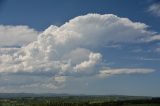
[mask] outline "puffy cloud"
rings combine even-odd
[[[20,25],[18,26],[4,25],[0,25],[0,47],[5,46],[22,46],[30,43],[35,40],[36,40],[37,36],[38,36],[38,32],[37,31],[33,29],[28,27],[29,26],[24,26]]]
[[[118,68],[116,69],[109,69],[101,70],[99,76],[104,77],[115,75],[124,74],[146,74],[156,71],[152,69],[138,68]]]
[[[148,26],[142,23],[137,22],[133,22],[126,18],[121,18],[115,15],[109,14],[102,15],[96,14],[90,14],[83,16],[79,16],[71,20],[63,25],[59,27],[52,25],[43,32],[38,36],[37,40],[34,41],[27,45],[22,47],[12,54],[5,54],[3,49],[3,55],[0,56],[0,73],[17,74],[41,75],[52,77],[56,84],[60,84],[66,81],[66,76],[76,77],[74,76],[83,76],[103,74],[110,73],[119,74],[117,73],[125,74],[129,73],[132,74],[136,73],[143,74],[149,72],[153,72],[146,69],[115,69],[108,71],[101,71],[103,66],[101,64],[103,60],[103,55],[107,55],[102,53],[101,53],[100,49],[104,49],[104,45],[118,43],[137,43],[144,42],[149,38],[154,36],[154,32],[147,31]],[[24,30],[18,30],[18,36],[22,35],[23,40],[29,42],[34,39],[25,35],[35,35],[37,32],[31,29],[28,32],[28,27],[21,27],[19,28]],[[13,39],[7,44],[21,44],[20,40]],[[40,86],[45,86],[53,88],[56,88],[54,83],[52,87],[49,81],[49,85],[44,84],[37,84]],[[15,33],[12,34],[17,37],[15,29],[14,27],[13,29]],[[34,83],[30,85],[35,85]]]
[[[101,56],[101,54],[90,51],[91,50],[89,49],[94,47],[95,51],[97,47],[101,47],[101,45],[112,42],[135,42],[151,35],[152,33],[145,30],[148,26],[142,23],[135,23],[126,18],[120,18],[114,15],[110,14],[105,15],[93,14],[89,14],[85,16],[80,16],[73,19],[66,23],[60,27],[55,26],[51,26],[47,29],[41,34],[39,35],[38,40],[22,48],[12,57],[14,62],[18,63],[16,64],[13,63],[11,67],[13,66],[17,68],[15,72],[22,70],[27,71],[31,71],[36,70],[40,71],[45,70],[45,71],[60,70],[66,70],[71,68],[76,69],[80,69],[90,67],[95,65]],[[79,47],[83,47],[77,52],[88,51],[88,53],[82,55],[81,57],[86,57],[86,59],[76,60],[71,57],[71,56],[67,59],[61,57],[67,57],[67,55],[71,54],[77,51],[77,48],[81,48]],[[3,55],[5,56],[1,56],[1,58],[12,58],[9,56]],[[91,59],[96,57],[97,56],[98,59]],[[76,53],[73,55],[77,55]],[[76,57],[78,56],[74,56],[72,57]],[[95,54],[96,56],[94,57]],[[73,63],[78,63],[76,64]]]
[[[100,60],[102,56],[101,55],[100,53],[90,53],[89,58],[89,60],[88,61],[84,61],[79,64],[78,64],[74,67],[73,68],[74,70],[79,71],[83,71],[90,70],[90,68],[91,68],[97,64]],[[92,70],[93,70],[93,69],[92,68]]]

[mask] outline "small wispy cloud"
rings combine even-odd
[[[153,3],[153,4],[149,6],[148,11],[157,16],[160,16],[160,2],[157,2]]]
[[[160,53],[160,47],[157,47],[155,50],[155,52]]]
[[[109,69],[101,70],[99,76],[104,77],[116,75],[125,74],[145,74],[150,73],[156,71],[152,69],[138,68],[118,68],[116,69]]]

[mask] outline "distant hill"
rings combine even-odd
[[[25,97],[49,97],[62,96],[70,96],[67,94],[63,94],[49,93],[38,94],[34,93],[0,93],[0,98],[12,98]]]
[[[78,94],[80,95],[76,94],[77,95],[71,94],[65,94],[64,92],[64,94],[48,93],[43,93],[39,94],[33,93],[0,93],[0,98],[15,98],[30,97],[72,97],[80,99],[85,97],[86,98],[92,98],[94,99],[99,98],[99,99],[103,98],[104,100],[104,98],[108,100],[112,99],[117,100],[126,100],[141,99],[150,99],[153,97],[141,96],[132,96],[116,95],[88,95]]]

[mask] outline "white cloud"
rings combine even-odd
[[[151,37],[148,39],[149,42],[154,41],[159,41],[160,39],[160,35],[156,35]]]
[[[11,57],[6,55],[2,55],[1,58],[7,58],[15,62],[8,67],[6,69],[8,68],[12,68],[16,71],[13,72],[23,71],[28,72],[39,71],[41,72],[42,70],[47,71],[52,71],[57,73],[57,70],[66,70],[71,68],[76,69],[82,68],[86,67],[90,66],[94,67],[96,63],[96,61],[88,60],[89,54],[93,54],[95,53],[90,50],[90,48],[94,48],[96,52],[96,47],[100,47],[103,45],[107,43],[114,42],[116,43],[121,42],[131,42],[133,43],[139,40],[139,41],[143,38],[149,37],[152,33],[147,31],[146,32],[147,25],[146,25],[142,23],[137,23],[133,22],[126,18],[120,18],[114,15],[110,14],[105,15],[93,14],[89,14],[85,16],[80,16],[73,19],[61,26],[62,27],[51,26],[38,36],[38,40],[33,42],[26,46],[22,48],[15,55]],[[83,51],[84,50],[88,51],[89,52],[86,54],[82,54],[81,58],[82,57],[84,56],[87,57],[80,61],[76,59],[77,63],[71,56],[68,59],[64,59],[61,57],[65,57],[75,51],[81,47]],[[5,63],[4,66],[4,73],[9,71],[5,71]],[[101,53],[97,53],[100,57]],[[76,63],[78,64],[73,64]]]
[[[147,31],[148,26],[142,23],[137,22],[133,22],[126,18],[121,18],[115,15],[109,14],[102,15],[96,14],[88,14],[88,15],[76,17],[63,25],[59,27],[52,25],[39,35],[37,40],[33,41],[33,36],[38,33],[32,29],[28,31],[28,27],[19,27],[18,26],[18,35],[16,34],[15,28],[12,29],[15,31],[13,34],[16,38],[21,35],[23,35],[22,39],[18,40],[14,39],[10,42],[6,42],[0,45],[9,45],[22,44],[18,41],[26,42],[32,42],[31,43],[19,49],[15,52],[6,54],[3,49],[3,55],[0,55],[0,73],[15,74],[19,74],[40,75],[49,76],[49,77],[53,76],[56,83],[65,82],[65,76],[69,76],[73,77],[81,75],[86,76],[91,75],[95,75],[104,73],[106,72],[100,71],[102,68],[101,63],[103,59],[103,55],[107,55],[100,52],[99,49],[105,49],[104,45],[118,43],[138,43],[143,42],[147,39],[154,35],[153,32]],[[147,71],[143,69],[130,69],[132,70],[126,69],[121,69],[117,71],[112,71],[115,73],[120,73],[124,74],[129,73],[133,74],[136,72],[140,74],[143,74]],[[3,40],[9,41],[11,40],[4,37]],[[55,88],[51,84],[47,86],[50,87]],[[27,35],[32,35],[32,37],[25,36]],[[19,32],[19,31],[21,28],[24,30]],[[8,32],[6,35],[9,36]]]
[[[157,2],[153,4],[149,7],[148,11],[158,16],[160,16],[160,3],[158,2]]]
[[[104,77],[115,75],[126,74],[146,74],[156,71],[152,69],[138,68],[118,68],[116,69],[109,69],[101,70],[99,76]]]
[[[89,60],[88,61],[84,61],[79,64],[78,64],[74,67],[73,68],[74,70],[78,72],[79,71],[83,71],[90,70],[90,68],[91,68],[97,64],[100,60],[102,57],[100,53],[90,53],[89,56]],[[92,68],[92,70],[93,70],[93,69]]]
[[[33,29],[28,27],[29,26],[24,26],[20,25],[18,26],[4,25],[0,25],[0,47],[5,46],[22,46],[32,42],[32,41],[36,40],[37,36],[38,36],[38,32]]]

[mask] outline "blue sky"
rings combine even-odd
[[[141,1],[137,0],[132,1],[130,0],[124,0],[120,1],[114,0],[105,0],[101,1],[97,0],[88,0],[84,2],[85,1],[74,0],[70,0],[66,2],[63,0],[49,0],[45,2],[43,0],[39,0],[29,1],[31,0],[25,1],[15,0],[11,1],[7,0],[1,0],[1,12],[0,17],[1,15],[1,21],[0,19],[1,24],[10,25],[28,25],[39,30],[43,30],[47,27],[52,24],[55,25],[61,25],[65,23],[67,21],[75,17],[80,15],[84,15],[88,13],[99,13],[104,14],[108,13],[115,14],[121,17],[126,17],[132,20],[132,21],[136,21],[145,23],[148,25],[150,25],[153,30],[160,30],[158,26],[159,22],[159,17],[156,17],[147,12],[148,6],[150,6],[154,1],[145,0]]]
[[[130,95],[153,96],[160,96],[160,84],[158,83],[160,80],[160,65],[159,67],[160,59],[160,26],[159,28],[160,20],[160,3],[156,0],[83,0],[33,0],[0,0],[0,67],[1,65],[0,74],[0,92],[31,92],[40,93],[45,92],[60,93],[83,94],[108,94]]]

